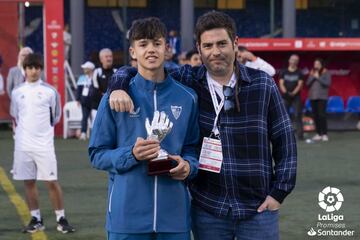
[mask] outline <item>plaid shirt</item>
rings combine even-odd
[[[189,185],[193,199],[193,204],[202,207],[216,216],[226,216],[230,213],[233,219],[245,219],[257,213],[257,209],[265,199],[268,194],[281,203],[294,187],[296,179],[297,155],[296,143],[291,124],[280,94],[276,85],[272,78],[262,71],[251,69],[239,64],[238,66],[239,72],[238,81],[241,81],[238,97],[240,104],[240,113],[236,108],[227,112],[221,110],[218,121],[218,126],[223,152],[223,162],[220,174],[200,170],[195,180]],[[187,65],[170,74],[175,79],[195,90],[199,99],[199,120],[202,137],[209,137],[213,127],[215,113],[207,83],[205,67],[193,68]],[[135,69],[121,68],[113,77],[108,90],[122,89],[126,90],[131,79],[136,73]]]

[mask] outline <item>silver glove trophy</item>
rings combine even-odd
[[[165,112],[155,111],[153,119],[150,125],[149,118],[146,118],[145,125],[146,130],[148,135],[147,139],[162,141],[171,130],[173,126],[173,123],[169,119]],[[172,167],[173,169],[172,160],[168,158],[168,154],[166,150],[160,149],[158,157],[154,159],[149,161],[148,166],[148,175],[159,175],[168,173]]]

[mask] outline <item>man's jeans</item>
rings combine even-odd
[[[278,211],[272,211],[266,210],[248,219],[242,220],[233,220],[229,215],[225,218],[217,217],[197,206],[192,206],[192,229],[195,239],[196,240],[232,240],[236,238],[238,240],[279,240]]]

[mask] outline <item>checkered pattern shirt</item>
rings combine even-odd
[[[296,179],[297,157],[296,143],[291,124],[277,87],[272,78],[264,72],[248,68],[239,64],[238,69],[239,92],[238,97],[240,105],[240,113],[236,108],[227,112],[222,110],[219,115],[218,126],[223,152],[223,161],[220,174],[200,170],[195,180],[190,183],[190,188],[194,204],[201,207],[218,217],[231,215],[232,219],[245,219],[255,214],[258,208],[269,194],[281,203],[294,187]],[[199,97],[199,118],[202,137],[209,137],[213,127],[215,113],[206,79],[206,68],[203,66],[199,68],[192,68],[188,65],[170,73],[173,78],[194,89]],[[122,89],[126,90],[131,79],[136,73],[135,69],[122,68],[114,75],[108,90]]]

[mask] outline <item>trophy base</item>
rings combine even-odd
[[[152,160],[148,162],[148,174],[149,176],[160,175],[165,175],[169,173],[170,169],[174,168],[175,167],[173,162],[175,161],[169,158],[164,158],[166,159],[158,159]]]

